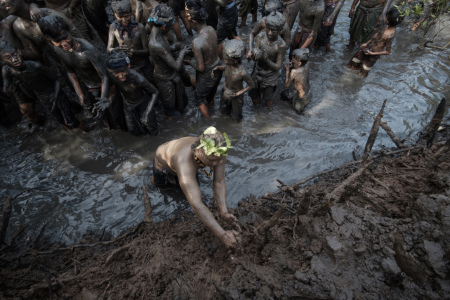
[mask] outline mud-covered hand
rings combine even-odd
[[[140,120],[141,124],[145,126],[149,125],[148,124],[148,118],[147,114],[144,113],[141,117]]]
[[[227,248],[234,248],[237,246],[238,242],[237,237],[238,239],[239,234],[237,231],[231,230],[229,231],[225,231],[222,237],[221,238],[222,242],[224,243]]]
[[[96,98],[96,99],[98,102],[94,104],[94,106],[92,110],[92,114],[93,113],[95,118],[98,119],[102,118],[105,111],[107,109],[110,107],[111,103],[108,98]]]
[[[283,66],[286,71],[289,71],[291,69],[292,65],[292,63],[290,62],[285,62]]]
[[[30,14],[32,21],[37,22],[39,19],[44,17],[44,15],[41,9],[35,5],[30,5]]]
[[[133,47],[129,48],[126,52],[126,54],[129,56],[127,57],[132,57],[134,55],[135,49],[134,51]]]
[[[253,51],[249,50],[246,57],[248,61],[252,59],[252,52]]]
[[[328,27],[332,25],[333,21],[333,19],[329,20],[331,19],[327,19],[324,23],[323,21],[323,25],[326,27]]]
[[[221,214],[221,218],[225,220],[226,221],[231,222],[238,232],[242,232],[242,230],[240,226],[239,225],[237,218],[232,214],[228,212]]]
[[[352,18],[354,14],[355,10],[356,9],[352,8],[351,9],[348,16],[350,18]]]

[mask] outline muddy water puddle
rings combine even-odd
[[[15,200],[8,236],[14,234],[19,226],[29,224],[26,233],[33,240],[45,228],[44,235],[57,242],[71,243],[79,241],[87,231],[117,233],[142,221],[144,214],[142,186],[148,182],[155,151],[160,144],[176,138],[199,135],[207,126],[214,126],[230,135],[233,147],[228,158],[226,173],[229,207],[235,207],[240,200],[252,194],[258,195],[277,189],[277,178],[288,184],[351,160],[354,147],[364,146],[373,121],[384,99],[388,99],[384,119],[399,137],[412,143],[431,117],[438,102],[448,92],[450,63],[447,58],[448,52],[428,49],[423,52],[408,52],[418,42],[418,38],[410,36],[405,24],[399,30],[390,55],[379,60],[365,80],[344,67],[357,49],[349,50],[344,45],[348,43],[348,11],[351,3],[346,3],[340,14],[332,41],[333,53],[325,53],[323,49],[314,51],[310,61],[310,75],[313,98],[303,115],[297,115],[289,105],[276,99],[272,110],[262,107],[254,108],[249,97],[245,95],[244,120],[238,124],[218,112],[219,92],[216,98],[216,109],[210,121],[202,119],[196,107],[191,103],[186,113],[175,121],[160,120],[162,129],[160,137],[135,137],[123,132],[100,130],[85,133],[56,130],[38,132],[30,136],[24,136],[19,129],[0,129],[0,196],[4,197],[25,190],[29,190]],[[154,218],[159,221],[190,207],[180,190],[147,188],[152,202]],[[199,179],[204,201],[209,204],[212,200],[212,181],[200,174]],[[385,133],[380,132],[375,148],[381,145],[394,146]],[[283,90],[284,75],[280,75],[276,96]],[[435,43],[442,43],[449,33],[444,30]],[[240,31],[245,40],[251,28],[247,26]],[[254,63],[245,63],[250,72]],[[189,87],[188,93],[191,97],[193,92]]]

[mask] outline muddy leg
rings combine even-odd
[[[30,121],[37,124],[39,123],[43,123],[43,117],[38,115],[35,111],[34,107],[34,103],[20,103],[19,106],[21,113]]]
[[[210,119],[211,118],[209,113],[208,106],[204,103],[202,103],[202,104],[198,106],[200,111],[202,114],[206,119]]]
[[[175,22],[172,27],[178,41],[182,41],[181,30],[181,28],[179,24],[179,20],[177,16],[175,18]]]
[[[266,107],[272,107],[273,101],[273,99],[268,99],[270,100],[266,100],[265,103]]]
[[[331,43],[329,43],[326,47],[326,52],[331,52]]]
[[[252,14],[252,23],[256,23],[257,21],[257,12],[256,12]]]
[[[185,10],[181,10],[183,11],[180,11],[180,16],[188,34],[191,36],[193,35],[192,31],[190,27],[190,24],[186,16],[186,14]]]
[[[355,46],[355,42],[351,37],[348,45],[348,47],[353,48]]]
[[[258,106],[260,102],[260,99],[258,98],[252,98],[252,103],[253,101],[254,106]]]
[[[247,15],[243,15],[245,16],[242,16],[241,20],[241,24],[237,27],[241,28],[245,26],[246,26]]]

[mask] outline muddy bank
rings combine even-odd
[[[428,149],[415,149],[392,155],[383,155],[367,167],[357,179],[348,185],[330,208],[328,195],[346,179],[357,171],[359,164],[353,164],[318,178],[314,184],[306,186],[280,186],[280,192],[245,198],[233,212],[242,224],[241,249],[229,251],[189,212],[158,223],[142,223],[113,240],[101,233],[86,236],[80,245],[48,245],[38,236],[25,240],[19,233],[12,247],[4,247],[0,254],[0,298],[23,299],[448,299],[450,294],[449,273],[450,247],[450,162],[448,148],[442,144]]]

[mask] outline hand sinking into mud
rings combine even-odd
[[[227,248],[236,248],[238,244],[239,240],[239,232],[238,232],[234,230],[229,230],[231,231],[225,231],[221,239]]]
[[[111,103],[108,98],[95,98],[99,101],[98,102],[94,104],[94,106],[92,110],[92,112],[95,116],[96,119],[99,119],[103,117],[104,111],[110,107]]]

